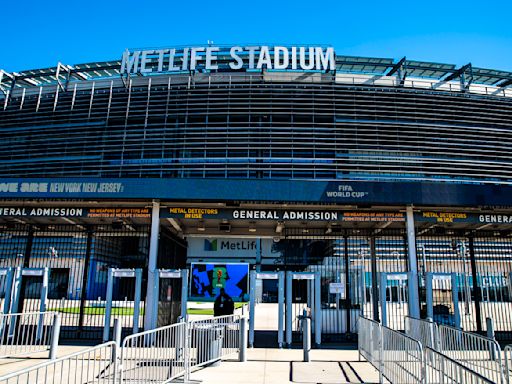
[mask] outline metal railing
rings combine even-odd
[[[377,369],[380,370],[380,355],[381,325],[376,321],[362,317],[358,317],[358,347],[359,355],[363,357]]]
[[[438,326],[439,336],[438,350],[452,359],[456,360],[467,367],[477,372],[481,375],[494,382],[505,382],[500,346],[495,340],[469,332],[462,331],[456,328],[444,325]]]
[[[503,353],[505,364],[504,368],[505,370],[504,375],[505,373],[505,378],[507,383],[512,383],[512,344],[510,344],[505,346]]]
[[[10,357],[31,354],[49,350],[51,341],[52,329],[55,324],[55,317],[58,316],[55,312],[29,312],[25,313],[0,314],[0,358]]]
[[[116,373],[116,363],[115,358],[116,346],[116,342],[109,342],[54,360],[50,361],[9,374],[0,378],[0,384],[37,384],[50,383],[54,384],[95,383],[99,384],[106,383],[116,383],[117,379]]]
[[[141,383],[164,383],[181,376],[187,372],[187,343],[187,323],[183,322],[131,335],[125,338],[122,343],[120,366],[120,382]]]
[[[438,349],[438,333],[437,324],[432,321],[418,319],[406,315],[405,320],[405,334],[416,340],[420,341],[423,347],[429,347],[433,349]]]
[[[471,369],[457,361],[429,347],[425,347],[425,383],[458,384],[462,383],[467,384],[491,384],[495,382],[488,379]]]
[[[423,348],[420,342],[400,332],[396,331],[382,325],[381,330],[381,349],[380,354],[382,358],[381,363],[382,375],[388,379],[392,383],[423,383],[424,376],[424,361]]]
[[[241,315],[228,315],[189,322],[189,333],[188,337],[189,341],[190,363],[191,368],[197,367],[217,361],[222,358],[238,352],[240,345],[240,329]]]

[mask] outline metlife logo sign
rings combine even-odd
[[[218,245],[217,239],[211,240],[207,239],[204,239],[204,251],[213,252],[217,251],[217,243]]]
[[[258,239],[230,238],[188,238],[188,257],[197,258],[226,258],[239,258],[244,259],[257,257],[260,247],[260,240]]]

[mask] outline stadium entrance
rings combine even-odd
[[[297,318],[304,308],[310,308],[315,321],[312,328],[321,343],[351,340],[357,335],[357,315],[380,319],[385,315],[387,324],[396,329],[404,329],[404,317],[414,313],[416,303],[417,317],[432,317],[437,321],[460,326],[466,330],[486,332],[486,317],[493,318],[497,337],[508,340],[512,335],[512,321],[508,315],[512,309],[512,227],[507,212],[497,213],[418,209],[414,212],[398,207],[389,207],[385,210],[336,206],[282,206],[249,205],[229,207],[224,203],[196,204],[125,202],[82,202],[7,202],[0,217],[0,268],[48,268],[48,297],[41,300],[42,278],[26,276],[18,290],[17,304],[20,311],[38,311],[45,299],[45,309],[62,313],[62,338],[100,340],[104,334],[109,271],[114,269],[140,271],[141,280],[138,324],[134,324],[139,286],[130,278],[115,278],[111,285],[112,305],[110,318],[120,317],[125,333],[174,323],[180,315],[205,316],[222,286],[238,303],[236,311],[247,313],[247,304],[253,294],[254,345],[284,345],[287,341],[287,326],[293,343],[301,341]],[[288,274],[313,276],[321,287],[317,289],[314,280],[292,278],[288,290],[286,278]],[[3,277],[4,285],[0,290],[7,295],[7,279]],[[188,272],[176,278],[173,270]],[[188,309],[181,301],[188,295]]]

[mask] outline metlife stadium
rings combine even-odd
[[[237,300],[274,303],[286,299],[287,343],[295,341],[297,315],[306,306],[312,308],[316,343],[343,340],[357,334],[356,318],[361,313],[403,330],[405,315],[428,317],[473,331],[486,332],[486,317],[492,318],[498,338],[512,339],[512,72],[402,59],[341,56],[328,46],[280,46],[240,45],[126,50],[118,60],[6,73],[0,70],[0,273],[2,296],[17,296],[3,311],[26,311],[44,308],[63,312],[63,338],[97,339],[104,335],[109,286],[115,313],[122,317],[126,332],[176,322],[182,295],[189,295],[191,301],[211,300],[223,283]],[[188,271],[185,291],[178,280],[160,273],[162,269]],[[18,291],[12,294],[7,278],[11,272],[19,283]],[[41,297],[44,273],[48,273],[47,298]],[[286,271],[286,293],[279,277]]]

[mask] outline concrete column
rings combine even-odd
[[[406,206],[406,225],[407,231],[408,253],[408,258],[409,272],[411,272],[411,278],[409,282],[409,315],[416,318],[420,318],[419,298],[418,277],[418,267],[416,251],[416,244],[414,220],[414,215],[412,206]]]
[[[148,270],[147,291],[145,305],[146,310],[145,314],[144,325],[145,330],[155,329],[157,325],[157,309],[155,309],[154,301],[159,299],[155,294],[155,286],[157,278],[157,268],[158,246],[160,223],[160,205],[159,201],[154,200],[153,203],[151,221],[151,228],[149,250]]]

